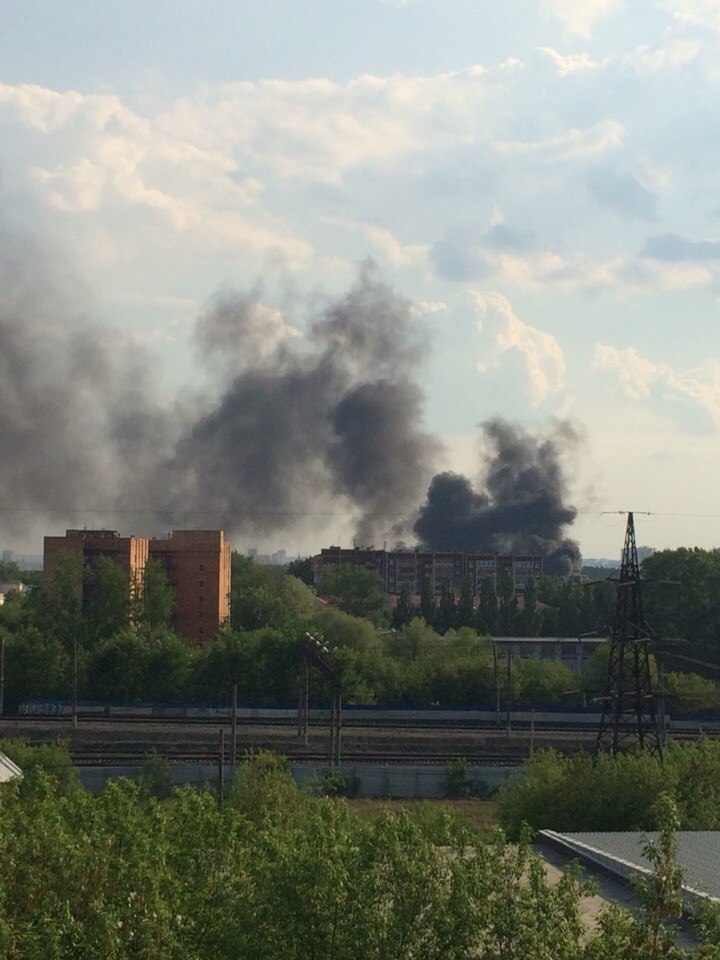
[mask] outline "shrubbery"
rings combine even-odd
[[[547,828],[563,831],[644,830],[655,828],[653,804],[661,793],[668,793],[676,802],[682,828],[692,830],[714,830],[720,828],[720,742],[704,738],[693,743],[684,744],[670,743],[664,754],[663,764],[646,752],[642,752],[613,756],[601,753],[596,759],[583,752],[565,757],[552,750],[536,752],[527,762],[524,772],[506,784],[499,792],[499,806],[502,825],[511,836],[518,836],[524,822],[535,830]]]
[[[29,774],[29,789],[10,783],[0,789],[0,960],[127,960],[132,957],[159,960],[275,960],[289,956],[302,960],[643,960],[653,957],[681,957],[661,927],[669,900],[666,887],[651,889],[645,920],[636,920],[616,908],[604,915],[594,933],[584,930],[578,902],[587,888],[571,873],[553,886],[547,882],[542,861],[530,851],[526,834],[508,846],[500,834],[490,843],[440,817],[383,814],[369,822],[354,817],[343,800],[312,797],[297,790],[282,760],[265,754],[248,758],[222,807],[212,794],[181,788],[164,804],[141,796],[137,785],[126,780],[110,784],[99,798],[77,789],[62,796],[41,769]],[[657,860],[667,876],[672,863],[672,824],[667,826]],[[718,948],[710,942],[695,958],[709,960]]]

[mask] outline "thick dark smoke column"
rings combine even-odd
[[[550,436],[537,438],[499,418],[495,418],[483,423],[483,431],[492,451],[488,456],[485,465],[484,489],[477,491],[466,477],[452,473],[437,474],[431,482],[426,503],[423,507],[413,529],[427,549],[475,552],[529,553],[543,555],[546,572],[568,574],[580,566],[580,555],[577,543],[563,536],[563,528],[572,523],[576,515],[575,508],[565,504],[566,486],[560,460],[561,452],[577,440],[569,424],[559,424]]]
[[[378,279],[372,265],[365,263],[353,288],[342,298],[325,306],[305,337],[295,336],[279,315],[260,304],[255,296],[239,294],[222,297],[199,321],[198,334],[206,356],[219,357],[230,374],[226,389],[216,404],[185,429],[174,454],[159,469],[156,482],[173,512],[183,513],[191,523],[223,522],[226,528],[263,534],[300,525],[319,527],[329,513],[357,514],[357,539],[365,544],[398,532],[398,517],[406,516],[428,480],[437,443],[422,430],[423,396],[411,380],[425,348],[411,305]]]

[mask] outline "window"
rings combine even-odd
[[[200,588],[204,588],[204,580],[200,580],[199,582],[199,586]]]
[[[199,566],[200,571],[203,572],[205,571],[205,564],[203,563],[202,562]]]
[[[204,610],[199,610],[198,615],[199,618],[203,618],[204,616]]]
[[[198,601],[200,604],[204,603],[204,596],[200,595],[202,596],[199,596]]]
[[[201,637],[204,633],[204,628],[202,627],[200,627],[198,631],[198,632]]]

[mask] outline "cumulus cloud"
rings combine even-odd
[[[501,141],[494,144],[496,150],[501,154],[513,156],[534,156],[550,163],[573,160],[579,158],[596,155],[622,145],[624,130],[622,124],[612,119],[605,119],[586,129],[572,128],[554,136],[533,141]]]
[[[548,333],[523,322],[514,314],[510,302],[501,294],[493,292],[485,293],[473,291],[472,296],[476,312],[477,324],[482,340],[482,359],[478,365],[479,372],[484,373],[490,369],[506,366],[514,363],[520,366],[531,402],[536,405],[547,399],[550,394],[560,392],[564,385],[565,361],[563,351],[555,337]]]
[[[622,349],[597,342],[592,366],[614,378],[623,394],[631,400],[653,402],[666,413],[681,421],[682,425],[692,431],[701,432],[720,429],[720,362],[712,357],[693,370],[681,372],[664,363],[657,363],[639,355],[634,347]]]
[[[596,22],[618,7],[618,0],[542,0],[541,6],[544,12],[560,20],[566,33],[570,35],[589,37]]]
[[[575,54],[563,55],[550,47],[545,46],[539,48],[539,52],[546,56],[553,64],[559,76],[564,77],[576,72],[599,68],[600,63],[590,57],[589,53],[585,52]]]
[[[680,21],[712,30],[720,33],[720,3],[716,0],[669,0],[668,5]]]

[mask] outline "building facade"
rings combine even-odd
[[[377,573],[389,595],[398,595],[403,584],[409,584],[413,595],[420,594],[424,582],[430,581],[435,595],[441,595],[445,587],[452,587],[458,594],[466,580],[470,582],[474,597],[479,595],[483,581],[489,577],[494,581],[496,592],[501,579],[506,573],[511,577],[516,594],[522,594],[529,580],[539,580],[543,572],[542,558],[538,556],[518,556],[453,552],[433,552],[417,550],[400,550],[392,551],[357,548],[342,548],[333,546],[323,549],[315,561],[315,580],[318,585],[322,583],[323,570],[331,565],[346,563],[364,567]]]
[[[44,561],[43,568],[46,574],[52,575],[62,557],[71,557],[81,561],[84,568],[93,568],[101,558],[107,558],[118,564],[127,575],[131,590],[140,592],[145,565],[148,557],[148,542],[146,538],[132,536],[123,538],[114,530],[67,530],[64,537],[50,536],[44,538]],[[95,586],[88,577],[78,580],[78,596],[82,599],[83,608],[87,608],[95,600]]]
[[[492,638],[499,657],[503,659],[509,655],[514,659],[531,657],[538,659],[552,660],[564,664],[577,674],[582,674],[590,657],[599,647],[608,642],[607,638],[531,637],[509,637],[501,636]]]
[[[51,576],[63,557],[71,556],[83,562],[78,570],[94,567],[102,556],[115,561],[127,574],[130,590],[139,593],[142,589],[143,575],[148,558],[152,557],[162,564],[175,591],[175,601],[170,622],[177,633],[195,642],[203,642],[229,621],[231,576],[230,556],[232,548],[221,530],[188,530],[174,531],[166,538],[121,537],[115,530],[68,530],[64,537],[50,536],[44,539],[44,574]],[[91,579],[78,576],[78,597],[85,609],[94,602],[96,588]]]
[[[230,617],[231,547],[221,530],[174,530],[168,538],[154,538],[149,541],[149,556],[163,564],[176,595],[171,624],[177,632],[200,643],[215,634],[219,628],[227,624]]]

